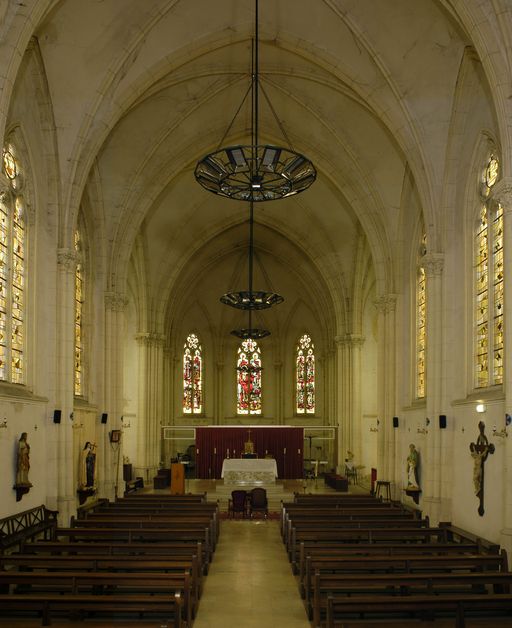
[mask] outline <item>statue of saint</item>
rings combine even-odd
[[[407,489],[419,489],[418,480],[418,467],[419,455],[416,449],[414,444],[410,444],[410,450],[409,454],[407,458],[407,478],[408,482]]]
[[[481,420],[478,425],[479,429],[479,435],[477,438],[475,443],[470,443],[470,450],[474,463],[473,475],[474,491],[476,496],[480,496],[482,492],[483,484],[482,486],[483,466],[489,454],[490,453],[494,453],[494,445],[490,444],[484,432],[485,428],[485,425]]]
[[[94,452],[95,445],[88,441],[87,441],[83,449],[80,454],[79,483],[79,490],[95,489],[95,471],[96,455]]]
[[[30,447],[27,441],[27,433],[23,432],[18,442],[17,465],[16,482],[16,486],[21,487],[31,487],[32,485],[29,480],[28,475],[30,467]]]

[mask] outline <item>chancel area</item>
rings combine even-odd
[[[3,553],[20,552],[19,543],[63,532],[59,542],[72,542],[73,525],[84,516],[120,517],[114,504],[146,494],[144,516],[132,502],[123,518],[156,516],[159,508],[172,510],[173,526],[205,529],[214,576],[216,539],[250,544],[251,529],[283,525],[285,512],[295,530],[331,508],[394,522],[392,528],[427,543],[483,541],[489,553],[512,556],[512,81],[512,7],[509,0],[181,0],[25,0],[21,2],[0,1],[0,425],[0,545]],[[284,541],[282,560],[305,600],[303,621],[328,625],[327,597],[318,617],[307,601],[309,587],[299,579],[301,566],[284,526],[261,542]],[[182,626],[224,609],[198,604],[203,584],[197,581],[195,602],[168,611]],[[300,504],[280,510],[298,497],[325,493],[362,502]],[[268,512],[250,514],[252,488],[265,488]],[[241,516],[232,517],[227,506],[234,490],[246,491]],[[469,585],[489,592],[508,589],[497,580]],[[163,543],[152,523],[143,540]],[[185,496],[207,493],[200,505],[189,504]],[[497,621],[505,620],[500,608],[483,608]],[[107,544],[127,542],[120,524],[117,539],[101,539]],[[333,618],[349,612],[333,603]],[[508,574],[508,565],[496,562],[492,568]],[[387,507],[386,516],[365,512]]]

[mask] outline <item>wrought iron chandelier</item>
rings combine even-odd
[[[225,304],[238,309],[248,311],[248,315],[249,323],[247,328],[243,328],[231,331],[231,334],[243,339],[261,339],[271,334],[268,330],[253,327],[252,320],[252,315],[254,311],[266,309],[283,302],[284,298],[280,295],[274,292],[257,290],[253,290],[254,250],[254,205],[252,200],[249,204],[249,242],[248,265],[248,290],[235,292],[230,292],[221,296],[220,301]]]
[[[265,91],[260,85],[259,70],[259,49],[258,0],[255,0],[255,32],[252,53],[251,81],[249,89],[244,96],[242,102],[222,139],[221,143],[229,130],[249,93],[251,94],[251,144],[219,148],[203,157],[196,165],[195,174],[196,180],[207,190],[221,196],[238,200],[255,202],[275,200],[288,197],[306,190],[316,180],[316,169],[310,160],[303,155],[294,151],[283,127],[276,115]],[[263,144],[259,144],[259,89],[261,89],[271,111],[288,143],[289,148]]]

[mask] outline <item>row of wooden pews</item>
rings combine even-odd
[[[160,495],[133,493],[115,501],[99,500],[93,505],[80,509],[68,528],[55,528],[52,540],[26,541],[17,552],[0,556],[0,618],[38,614],[42,619],[42,625],[49,625],[53,617],[81,618],[114,616],[118,618],[147,615],[156,616],[174,628],[190,628],[197,613],[204,582],[219,535],[218,503],[206,502],[206,495]]]
[[[497,545],[485,542],[447,524],[432,527],[419,511],[408,509],[399,503],[385,502],[370,495],[296,494],[293,502],[282,504],[281,533],[313,628],[335,628],[363,624],[378,625],[379,621],[397,625],[449,617],[457,628],[464,628],[466,617],[486,618],[496,627],[499,620],[512,620],[512,573],[508,571],[507,555]]]

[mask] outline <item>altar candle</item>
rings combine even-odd
[[[214,454],[216,454],[216,449],[214,446]]]
[[[230,452],[229,447],[227,450],[227,458],[229,458]]]
[[[283,451],[284,455],[286,455],[286,449],[285,447]]]

